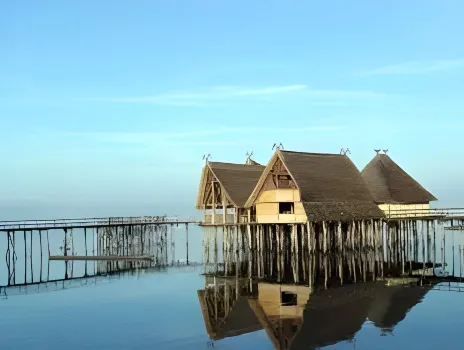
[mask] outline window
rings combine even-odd
[[[297,294],[289,292],[281,292],[281,305],[286,306],[293,306],[297,305]]]
[[[294,203],[290,202],[280,202],[279,205],[279,214],[294,214]]]

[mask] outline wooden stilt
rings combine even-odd
[[[188,224],[186,224],[186,264],[189,265],[189,245],[188,228]]]

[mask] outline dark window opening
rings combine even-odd
[[[294,214],[294,203],[290,202],[283,202],[279,203],[279,214]]]
[[[289,306],[293,306],[297,305],[297,294],[289,292],[281,292],[281,305]]]

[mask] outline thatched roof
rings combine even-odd
[[[367,219],[384,217],[383,213],[375,204],[369,191],[358,170],[351,160],[345,155],[295,152],[278,150],[271,159],[247,202],[246,206],[253,205],[275,161],[280,159],[288,171],[300,192],[301,199],[303,203],[309,220],[313,221],[345,219]]]
[[[371,201],[347,201],[345,202],[303,202],[303,206],[307,215],[309,221],[327,221],[331,220],[336,221],[348,221],[360,219],[375,219],[384,216],[376,204]]]
[[[206,185],[206,180],[207,172],[210,171],[216,179],[217,179],[229,200],[237,207],[243,207],[245,203],[259,179],[264,169],[264,167],[260,165],[252,165],[217,162],[208,162],[203,169],[200,184],[196,207],[201,210],[204,197]]]
[[[431,201],[437,200],[433,195],[424,188],[400,167],[386,154],[377,154],[366,166],[362,171],[361,174],[371,193],[376,203],[399,203],[410,204],[427,203]]]
[[[255,161],[251,158],[248,158],[245,164],[248,165],[257,165],[262,166],[261,164]]]

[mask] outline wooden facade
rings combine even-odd
[[[206,224],[216,225],[227,224],[238,224],[250,221],[251,211],[249,212],[244,206],[245,203],[258,180],[264,167],[248,160],[248,164],[241,164],[214,162],[207,162],[202,171],[199,190],[197,199],[196,208],[204,210],[203,223]]]

